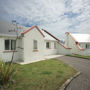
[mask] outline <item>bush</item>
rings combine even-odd
[[[14,66],[11,62],[11,64],[7,64],[3,61],[0,61],[0,86],[3,86],[10,83],[12,80],[12,78],[15,73],[15,64]]]

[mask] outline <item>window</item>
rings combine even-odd
[[[5,40],[5,50],[9,50],[10,48],[10,41],[9,40]]]
[[[5,50],[16,50],[16,40],[5,40]]]
[[[54,42],[54,49],[56,49],[56,42]]]
[[[89,48],[89,44],[86,44],[86,48]]]
[[[87,49],[87,45],[86,43],[86,47]]]
[[[50,42],[46,42],[46,48],[50,48]]]
[[[37,46],[37,40],[34,40],[33,43],[33,49],[38,49]]]
[[[11,40],[11,50],[15,50],[16,48],[16,40]]]

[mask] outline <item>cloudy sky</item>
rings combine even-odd
[[[0,20],[2,20],[2,19],[7,21],[11,21],[11,20],[15,19],[22,25],[29,26],[36,25],[40,28],[46,29],[47,30],[61,39],[64,39],[64,36],[65,32],[78,33],[90,33],[90,0],[0,0]]]

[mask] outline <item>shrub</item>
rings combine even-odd
[[[10,63],[6,64],[4,61],[0,61],[0,85],[3,86],[10,83],[12,80],[12,78],[15,72],[15,66],[12,64],[8,64]]]

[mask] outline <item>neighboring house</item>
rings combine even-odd
[[[70,53],[68,52],[71,51],[62,44],[60,44],[60,40],[58,39],[50,33],[48,31],[44,30],[40,30],[37,26],[33,26],[29,28],[22,26],[16,26],[21,28],[18,28],[18,38],[16,42],[16,40],[17,36],[15,32],[11,32],[17,27],[14,25],[9,23],[1,22],[0,23],[0,58],[4,59],[6,62],[11,60],[12,56],[12,53],[15,52],[14,57],[14,61],[19,61],[30,62],[34,62],[40,60],[41,60],[45,57],[43,56],[51,55],[62,54],[60,53],[65,54],[66,54],[66,52]]]
[[[19,37],[16,44],[16,36],[17,38],[16,32],[14,32],[12,31],[16,29],[16,26],[10,23],[6,22],[2,22],[4,21],[0,22],[0,60],[3,59],[6,61],[10,61],[12,56],[12,52],[14,51],[15,52],[14,59],[15,60],[22,60],[23,56],[22,54],[24,53],[22,53],[23,49],[22,40],[22,36],[20,35],[20,31],[21,32],[27,29],[26,27],[20,26],[21,29],[18,30],[18,35]]]
[[[75,54],[86,55],[90,55],[90,34],[72,34],[68,32],[66,32],[66,35],[65,46],[69,48],[73,48],[71,49],[71,53]]]

